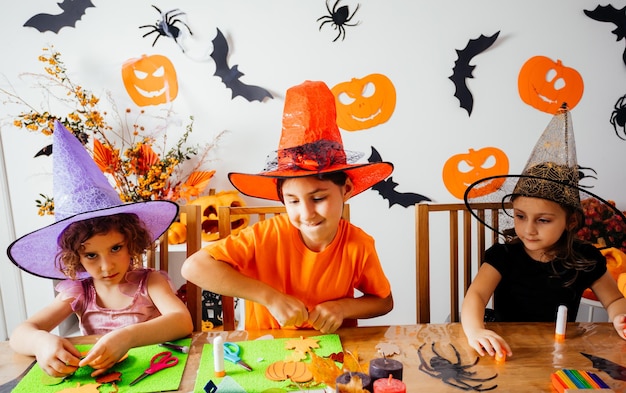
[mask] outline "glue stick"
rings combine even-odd
[[[214,370],[216,377],[225,377],[224,360],[224,339],[220,336],[214,337],[213,344]]]
[[[556,323],[555,340],[558,342],[564,342],[566,333],[567,313],[567,308],[565,305],[561,305],[558,307]]]

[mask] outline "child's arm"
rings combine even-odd
[[[496,353],[502,355],[504,351],[508,356],[512,356],[512,352],[509,346],[504,339],[494,332],[485,328],[484,323],[484,313],[486,305],[493,294],[497,285],[501,279],[500,273],[491,265],[484,263],[480,268],[464,297],[461,313],[461,322],[469,344],[472,347],[482,356],[486,353],[492,356]]]
[[[393,309],[393,298],[391,294],[384,298],[367,294],[357,298],[346,298],[329,301],[319,304],[315,308],[309,312],[309,322],[314,328],[322,333],[331,333],[337,330],[343,323],[344,319],[360,319],[371,318],[386,314]]]
[[[39,365],[47,374],[57,377],[68,375],[76,370],[79,364],[81,354],[67,339],[48,333],[73,313],[71,306],[71,299],[60,300],[60,295],[54,299],[52,303],[36,313],[15,328],[10,337],[10,345],[16,352],[27,355],[35,356]]]
[[[149,295],[161,315],[148,321],[131,325],[112,331],[101,337],[89,352],[87,356],[80,362],[80,366],[89,365],[97,370],[91,375],[95,376],[104,372],[113,365],[132,348],[174,340],[189,335],[193,330],[193,324],[188,309],[172,290],[166,277],[158,272],[151,272],[147,281]]]
[[[617,332],[623,339],[626,339],[626,299],[617,286],[615,281],[607,270],[604,275],[594,282],[591,287],[594,293],[606,309],[609,317],[609,321],[612,321]]]
[[[250,278],[240,273],[227,263],[215,260],[206,250],[199,250],[187,259],[183,264],[181,271],[183,277],[206,290],[223,295],[247,299],[265,306],[281,326],[298,326],[304,323],[308,318],[308,312],[303,302],[296,298],[285,294],[258,280]]]

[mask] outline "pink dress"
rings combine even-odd
[[[82,280],[65,280],[59,283],[55,289],[61,294],[61,300],[74,299],[71,304],[73,310],[79,318],[79,324],[82,334],[87,335],[97,334],[102,335],[119,328],[153,319],[161,315],[149,296],[147,289],[147,279],[152,269],[133,270],[126,273],[126,283],[119,286],[121,292],[132,299],[131,305],[121,309],[109,309],[98,306],[96,301],[97,297],[92,277]],[[157,271],[167,277],[171,284],[169,277],[166,272]]]

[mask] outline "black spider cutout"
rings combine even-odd
[[[468,368],[472,367],[478,363],[479,359],[478,356],[472,364],[466,365],[462,365],[460,355],[457,349],[451,343],[450,345],[454,350],[456,357],[456,361],[454,363],[443,357],[436,351],[434,341],[431,348],[435,356],[429,360],[429,364],[426,364],[421,351],[425,343],[420,346],[417,352],[420,360],[419,370],[433,377],[441,379],[444,383],[465,391],[487,391],[495,389],[497,385],[484,388],[482,383],[475,385],[469,384],[472,382],[484,382],[492,380],[496,378],[498,374],[487,378],[478,378],[473,376],[477,373],[473,371],[467,371]]]
[[[352,24],[349,23],[357,12],[361,4],[358,3],[354,11],[350,15],[348,6],[346,5],[337,8],[341,0],[337,0],[333,6],[332,11],[330,8],[327,0],[326,1],[326,7],[329,14],[321,17],[317,19],[318,22],[323,20],[319,27],[320,32],[325,23],[331,23],[338,32],[338,34],[333,41],[334,42],[342,36],[342,42],[345,38],[345,26],[355,26],[359,24],[359,22]]]
[[[138,28],[150,28],[151,30],[142,36],[142,38],[154,33],[158,33],[152,44],[153,48],[160,36],[166,36],[172,38],[180,46],[178,39],[182,31],[175,25],[179,23],[186,27],[190,34],[193,35],[188,25],[183,21],[177,18],[180,16],[186,14],[178,9],[174,9],[163,13],[159,8],[154,5],[151,6],[159,12],[161,18],[153,25],[143,25]]]
[[[613,126],[616,134],[621,140],[626,140],[626,123],[626,94],[617,101],[614,107],[611,117],[610,122]],[[619,134],[625,135],[623,136]]]

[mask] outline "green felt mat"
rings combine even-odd
[[[228,377],[232,379],[247,392],[260,392],[272,388],[280,388],[290,391],[297,391],[302,389],[295,387],[288,387],[294,383],[290,381],[273,381],[265,378],[265,370],[272,362],[283,361],[294,351],[285,348],[286,342],[294,339],[290,338],[278,339],[247,341],[237,342],[241,349],[240,358],[252,367],[253,371],[249,372],[238,365],[225,360],[224,367]],[[195,386],[194,393],[204,393],[204,387],[211,379],[218,387],[224,378],[215,377],[214,373],[213,350],[212,344],[204,344]],[[335,334],[310,337],[318,340],[319,349],[315,347],[314,351],[318,356],[326,357],[334,353],[338,353],[343,351],[339,336]],[[306,361],[311,361],[309,357]]]
[[[131,349],[128,357],[110,370],[122,372],[121,381],[115,383],[119,392],[151,392],[177,390],[180,384],[188,355],[172,351],[173,356],[179,357],[179,362],[176,366],[162,370],[129,387],[129,384],[149,367],[150,360],[155,354],[168,350],[155,344]],[[46,386],[42,384],[42,377],[45,373],[35,364],[11,393],[31,393],[36,392],[40,393],[57,392],[70,388],[76,388],[78,383],[82,386],[88,384],[96,384],[95,379],[90,376],[93,369],[87,366],[77,370],[75,374],[58,385]],[[101,385],[99,391],[104,393],[116,391],[111,384]],[[191,345],[191,338],[174,341],[178,345]],[[76,345],[81,352],[90,349],[93,345]]]

